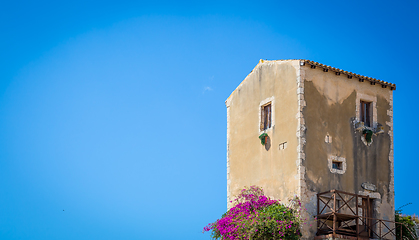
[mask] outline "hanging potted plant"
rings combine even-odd
[[[370,143],[372,139],[372,137],[373,131],[369,129],[364,129],[363,132],[364,137],[368,144],[369,143]]]
[[[262,133],[259,137],[260,140],[262,145],[265,145],[267,141],[268,137],[268,134],[266,133]]]

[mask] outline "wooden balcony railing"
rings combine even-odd
[[[362,238],[385,239],[393,239],[403,240],[403,235],[397,237],[397,229],[399,229],[401,234],[404,226],[412,236],[416,236],[404,225],[397,222],[386,220],[373,218],[373,201],[369,197],[336,190],[329,191],[317,194],[317,236],[330,234],[334,236],[340,235],[353,237],[357,239]]]

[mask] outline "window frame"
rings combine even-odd
[[[272,124],[272,106],[271,102],[269,102],[261,107],[261,127],[260,125],[261,129],[259,130],[264,131],[268,129],[271,128]]]
[[[258,130],[259,134],[267,132],[271,130],[275,125],[275,100],[273,96],[272,96],[261,101],[258,108],[259,118],[259,123]],[[265,125],[264,118],[264,110],[266,106],[269,106],[270,104],[270,125],[267,125],[269,126],[265,128],[264,125]]]
[[[361,99],[360,102],[360,121],[363,122],[364,122],[364,126],[371,127],[372,127],[373,123],[372,118],[373,120],[372,108],[373,102],[367,101]]]
[[[373,95],[362,93],[357,93],[356,102],[356,122],[363,122],[362,119],[361,110],[362,112],[361,106],[361,102],[366,102],[370,104],[369,109],[370,124],[369,128],[376,128],[377,122],[377,97]],[[364,126],[368,127],[367,125]]]
[[[328,163],[328,167],[331,173],[338,174],[344,174],[346,171],[347,167],[346,158],[344,157],[339,157],[335,155],[328,155],[328,160],[327,158]],[[341,166],[341,169],[338,169],[333,167],[333,163],[336,163],[334,162],[339,162]]]

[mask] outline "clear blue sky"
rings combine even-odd
[[[404,213],[419,213],[418,161],[416,123],[418,116],[417,98],[418,12],[418,4],[414,1],[241,1],[229,2],[219,1],[159,2],[154,4],[149,1],[2,1],[0,7],[0,239],[89,239],[209,239],[209,235],[201,233],[203,226],[218,218],[226,209],[226,112],[224,101],[261,59],[304,58],[397,84],[394,99],[396,207],[412,202],[404,209]]]

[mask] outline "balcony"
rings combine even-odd
[[[329,191],[317,194],[317,233],[315,239],[328,239],[332,238],[345,239],[396,239],[397,237],[396,230],[402,232],[401,229],[403,225],[397,222],[374,218],[373,200],[368,196],[364,196],[336,190],[331,190]],[[403,236],[399,236],[398,239],[403,239]]]

